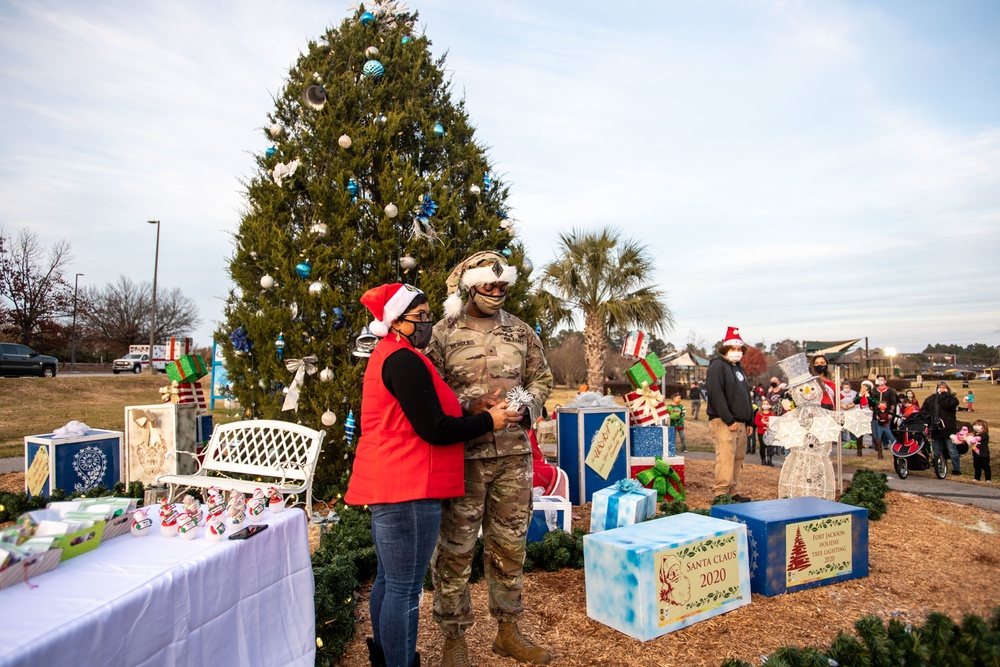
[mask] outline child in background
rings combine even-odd
[[[873,438],[876,442],[877,458],[883,459],[883,448],[888,448],[895,444],[895,439],[892,433],[890,425],[893,417],[892,413],[888,409],[887,401],[879,401],[877,408],[874,414],[874,419],[876,426],[876,433],[873,434]]]
[[[974,395],[971,388],[966,397],[967,409],[970,412],[974,412],[973,406],[975,399]]]
[[[908,398],[904,397],[901,401],[901,415],[904,419],[915,413],[919,411],[917,406]]]
[[[991,483],[992,479],[990,462],[989,437],[988,424],[983,419],[977,419],[973,424],[973,433],[980,438],[980,443],[972,448],[974,471],[975,480],[980,481],[981,473],[985,473],[985,482]]]
[[[756,435],[760,452],[761,465],[773,466],[772,458],[773,454],[773,448],[765,445],[763,437],[768,427],[770,419],[773,416],[771,403],[765,398],[761,402],[760,408],[755,415]]]
[[[681,403],[681,396],[678,392],[672,395],[672,402],[666,406],[670,420],[669,425],[673,427],[680,444],[679,451],[686,452],[686,443],[684,431],[684,420],[686,412],[685,406]]]

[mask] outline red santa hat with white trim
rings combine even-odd
[[[722,343],[722,347],[739,346],[746,348],[747,346],[740,336],[739,328],[730,326],[731,327],[727,327],[727,331]]]
[[[418,296],[425,293],[410,284],[392,283],[373,288],[365,292],[360,301],[372,314],[375,319],[368,325],[371,333],[381,338],[387,335],[391,324],[409,309],[411,303]]]

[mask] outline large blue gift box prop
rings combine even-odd
[[[630,456],[635,457],[646,457],[650,458],[658,456],[666,458],[676,456],[676,439],[675,428],[668,426],[631,426],[630,431]]]
[[[572,507],[570,502],[559,496],[542,496],[533,500],[533,512],[527,535],[527,542],[540,542],[548,532],[553,529],[549,524],[551,519],[557,528],[568,533],[572,532],[571,523],[572,519],[571,515]]]
[[[869,568],[867,509],[811,497],[801,497],[737,504],[712,506],[711,516],[745,524],[748,532],[752,592],[771,596],[868,576]]]
[[[202,414],[196,416],[196,443],[204,443],[210,440],[214,427],[213,417],[212,414]]]
[[[569,480],[569,500],[575,507],[590,502],[595,491],[606,487],[610,483],[629,476],[629,444],[626,436],[626,441],[617,454],[607,477],[603,477],[585,463],[595,437],[609,415],[615,415],[627,426],[629,422],[628,410],[624,406],[616,407],[560,408],[557,414],[558,432],[558,466],[566,472]]]
[[[62,438],[58,438],[51,434],[25,436],[25,489],[29,496],[41,495],[49,496],[55,488],[61,489],[69,495],[79,492],[86,492],[100,485],[110,492],[116,483],[122,480],[122,432],[116,431],[91,429],[85,435]]]
[[[584,536],[585,579],[588,616],[634,638],[645,641],[751,603],[751,594],[747,555],[746,527],[741,524],[690,513],[686,513]]]
[[[638,482],[630,480],[638,489],[628,492],[622,491],[616,485],[594,492],[592,499],[590,532],[594,533],[639,523],[655,516],[656,511],[657,493],[654,489],[641,487]]]

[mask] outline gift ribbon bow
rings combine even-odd
[[[161,395],[161,402],[166,403],[180,403],[178,384],[175,380],[169,385],[160,388],[159,391]]]
[[[643,382],[641,388],[637,389],[635,393],[639,394],[637,397],[630,400],[629,405],[630,409],[637,413],[639,419],[649,418],[656,419],[658,416],[658,407],[664,404],[665,399],[662,393],[650,386],[648,382]]]
[[[311,375],[317,372],[318,357],[315,355],[310,355],[301,359],[290,359],[285,362],[286,369],[296,374],[290,386],[283,402],[282,411],[293,410],[297,411],[300,388],[303,382],[306,373]]]
[[[657,493],[658,501],[663,501],[667,493],[674,499],[683,501],[687,498],[678,473],[662,460],[662,457],[655,457],[655,462],[652,468],[641,471],[636,475],[636,479],[645,487],[652,483],[652,487]],[[676,487],[668,482],[668,480],[674,481]]]
[[[638,493],[645,487],[635,479],[627,478],[618,481],[615,485],[616,490],[623,493]]]

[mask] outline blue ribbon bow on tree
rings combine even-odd
[[[247,333],[242,325],[228,335],[234,348],[238,352],[249,353],[253,344],[249,341]]]

